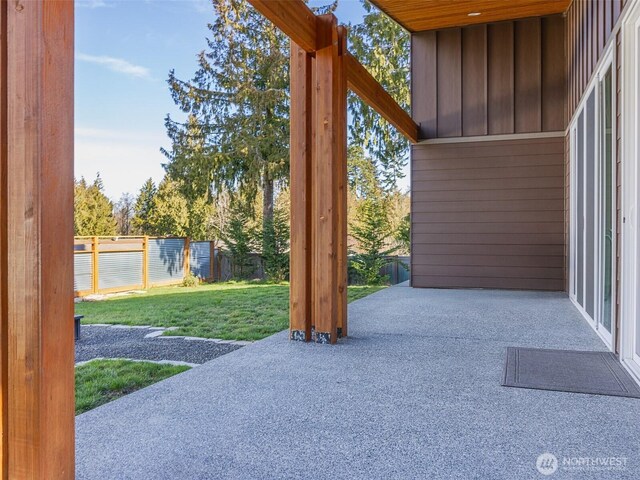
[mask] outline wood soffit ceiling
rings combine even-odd
[[[409,31],[414,32],[509,20],[521,18],[542,16],[565,13],[573,0],[370,0],[379,8]],[[480,15],[469,16],[470,13],[480,13]]]

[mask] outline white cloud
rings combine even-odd
[[[133,64],[125,60],[108,56],[98,56],[81,53],[76,53],[76,59],[80,61],[97,64],[116,72],[125,74],[137,78],[151,78],[151,74],[149,69],[145,67]]]
[[[111,7],[112,5],[107,3],[105,0],[76,0],[76,6],[83,8],[98,8]]]
[[[168,161],[160,151],[160,146],[170,146],[170,140],[161,132],[114,130],[85,127],[80,126],[75,128],[75,174],[76,178],[83,176],[89,180],[94,179],[97,172],[101,174],[107,196],[114,200],[118,199],[122,193],[127,192],[136,194],[146,179],[152,177],[157,184],[165,174],[161,164]]]
[[[76,139],[107,140],[113,140],[123,142],[167,142],[168,140],[166,136],[154,132],[114,130],[77,126],[74,130]]]

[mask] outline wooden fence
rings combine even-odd
[[[136,290],[144,290],[152,287],[181,284],[188,272],[204,281],[226,281],[234,279],[238,272],[233,257],[227,252],[216,249],[213,241],[192,241],[188,238],[180,237],[168,237],[129,236],[125,237],[74,237],[74,289],[76,297],[82,297],[93,294],[103,294]],[[410,257],[391,257],[389,262],[381,271],[381,275],[387,275],[391,284],[401,283],[409,278],[408,266]],[[265,275],[260,254],[250,254],[248,265],[244,273],[248,279],[264,279]],[[354,283],[358,280],[350,274],[349,283]]]
[[[182,283],[186,272],[190,272],[204,280],[209,281],[214,279],[215,253],[213,242],[192,242],[187,238],[165,238],[142,236],[129,236],[125,237],[74,237],[74,290],[76,296],[112,293]]]

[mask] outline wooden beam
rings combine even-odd
[[[290,338],[294,340],[311,341],[312,313],[311,285],[312,281],[312,256],[311,211],[313,138],[312,134],[313,110],[313,95],[312,56],[292,40],[290,48],[291,101],[290,106],[290,219],[291,226],[290,255]]]
[[[317,38],[317,26],[316,17],[309,7],[301,0],[248,0],[251,5],[281,30],[295,43],[309,53],[313,53],[318,49]]]
[[[418,142],[418,126],[407,112],[401,107],[397,103],[384,89],[357,59],[350,54],[346,54],[346,65],[348,85],[356,94],[388,121],[412,142]]]
[[[346,118],[341,109],[345,104],[342,98],[346,93],[341,75],[337,22],[335,16],[329,14],[318,16],[318,38],[320,45],[327,45],[316,51],[315,64],[315,104],[314,205],[313,220],[315,224],[313,289],[315,330],[316,341],[320,343],[335,343],[337,339],[338,291],[338,268],[337,264],[338,232],[339,165],[343,162],[344,149],[340,143],[343,137],[341,132],[347,127],[343,124]]]
[[[72,1],[43,0],[39,1],[0,2],[0,197],[0,363],[2,367],[1,384],[1,477],[27,479],[71,479],[74,475],[74,418],[73,228],[73,53],[74,7]]]
[[[327,46],[326,42],[331,40],[318,33],[319,24],[318,19],[302,0],[248,0],[254,7],[302,48],[307,52],[313,54],[319,49]],[[344,53],[346,57],[346,67],[348,85],[357,95],[386,119],[410,140],[414,143],[418,141],[418,127],[411,117],[384,89],[366,69],[352,55],[347,53],[345,42]]]

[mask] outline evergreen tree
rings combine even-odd
[[[274,282],[281,282],[285,280],[289,277],[289,259],[290,237],[289,210],[290,212],[289,196],[289,192],[285,190],[280,192],[275,203],[273,220],[267,223],[264,234],[265,241],[263,240],[261,247],[261,257],[263,267],[267,280]]]
[[[157,192],[156,186],[150,177],[143,185],[136,200],[134,207],[134,216],[132,220],[133,231],[138,234],[143,235],[150,235],[153,233],[150,219],[154,204],[154,199]]]
[[[186,236],[188,232],[189,213],[186,199],[182,195],[178,188],[178,184],[170,179],[165,177],[160,184],[156,193],[153,198],[153,205],[149,217],[150,233],[159,236]]]
[[[387,278],[380,275],[380,270],[391,261],[387,257],[396,252],[397,247],[388,245],[393,232],[389,220],[389,201],[381,192],[360,201],[356,208],[357,220],[351,225],[352,237],[358,242],[358,250],[353,254],[352,267],[357,273],[360,280],[366,284],[375,285],[387,282]]]
[[[406,214],[401,220],[398,225],[396,229],[394,237],[398,245],[400,251],[405,254],[409,254],[411,245],[411,241],[410,234],[411,227],[410,214]]]
[[[352,257],[349,267],[354,270],[359,281],[368,284],[377,284],[384,283],[386,279],[380,275],[380,270],[390,261],[386,257],[394,253],[398,249],[392,245],[394,231],[390,217],[393,195],[384,191],[372,160],[364,154],[362,147],[352,145],[348,152],[348,181],[353,202],[349,212],[349,231],[351,238],[356,241],[355,249],[351,251]]]
[[[113,216],[113,205],[104,193],[104,186],[99,173],[92,184],[88,184],[83,177],[78,181],[74,181],[74,225],[75,235],[80,236],[108,236],[116,234],[116,222]]]
[[[359,198],[364,198],[371,194],[376,193],[379,188],[379,175],[376,169],[375,163],[370,157],[366,156],[363,147],[360,145],[353,144],[348,147],[347,162],[347,174],[348,186],[351,192]]]
[[[255,271],[250,254],[254,251],[255,241],[255,231],[252,227],[249,219],[252,215],[250,203],[235,202],[230,205],[229,211],[226,216],[224,224],[219,226],[218,232],[218,236],[232,257],[233,277],[241,279],[247,278]]]
[[[288,146],[289,135],[288,114],[288,74],[289,40],[276,27],[245,1],[237,0],[213,0],[215,19],[209,26],[211,37],[208,41],[208,49],[198,56],[199,68],[191,81],[177,79],[174,71],[170,72],[168,83],[174,101],[187,115],[186,123],[179,123],[167,116],[166,125],[172,144],[171,151],[163,151],[169,160],[165,167],[171,179],[179,180],[184,194],[189,200],[226,190],[233,195],[253,199],[261,189],[263,193],[262,217],[264,234],[268,225],[273,219],[274,192],[277,184],[287,180],[289,159]]]
[[[188,216],[187,235],[193,240],[209,240],[215,237],[215,233],[213,226],[213,204],[208,201],[206,197],[199,197],[188,203]]]
[[[410,57],[410,34],[385,14],[374,8],[368,0],[361,0],[366,12],[363,22],[349,27],[350,50],[397,102],[408,111],[410,102]],[[376,112],[353,94],[349,94],[349,109],[352,119],[349,129],[350,143],[361,146],[372,155],[378,168],[383,188],[390,191],[397,189],[397,181],[404,176],[403,169],[408,161],[409,143],[398,131]]]

